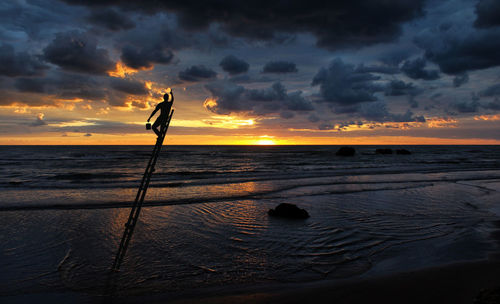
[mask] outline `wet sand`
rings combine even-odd
[[[473,303],[481,290],[487,288],[492,289],[500,286],[500,259],[485,261],[460,263],[379,277],[359,280],[353,280],[336,283],[324,283],[312,285],[295,285],[282,290],[261,292],[257,291],[238,294],[224,295],[202,298],[191,298],[173,302],[178,304],[185,303]],[[161,299],[156,303],[162,303]]]
[[[230,291],[223,287],[214,292],[209,296],[205,293],[199,297],[187,296],[174,299],[169,295],[164,294],[118,297],[86,296],[82,294],[70,292],[66,293],[40,293],[4,297],[0,297],[2,303],[104,303],[164,303],[183,304],[187,303],[210,304],[256,303],[333,303],[337,304],[348,303],[427,303],[474,303],[481,304],[500,303],[500,280],[498,275],[500,271],[500,259],[483,261],[459,263],[396,274],[365,279],[354,279],[341,282],[326,282],[310,284],[289,285],[279,290],[274,290],[265,287],[244,291]],[[494,297],[488,301],[474,302],[479,294],[486,289],[494,290]]]

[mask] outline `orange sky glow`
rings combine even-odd
[[[390,136],[366,137],[304,137],[296,136],[287,138],[255,136],[224,136],[202,135],[167,135],[165,141],[165,145],[282,145],[390,145],[499,145],[500,141],[496,140],[478,139],[464,139],[419,137]],[[29,136],[7,137],[1,137],[0,142],[1,145],[154,145],[155,141],[155,137],[151,134],[95,135],[87,137],[77,134],[68,133],[63,136],[51,136],[50,134],[34,137]]]
[[[426,117],[426,122],[366,122],[361,125],[354,124],[344,125],[333,123],[331,129],[322,130],[303,127],[304,117],[298,117],[286,121],[287,124],[266,123],[276,121],[279,117],[238,116],[214,114],[205,108],[213,102],[208,98],[203,101],[191,97],[190,91],[183,87],[173,87],[176,94],[175,113],[166,140],[166,145],[499,145],[500,140],[476,138],[472,136],[462,138],[460,128],[474,129],[477,124],[493,129],[500,123],[500,115],[477,115],[473,117],[456,118],[444,117]],[[0,134],[0,145],[154,145],[155,136],[144,128],[145,121],[156,104],[161,98],[164,89],[153,82],[147,82],[150,95],[140,97],[129,95],[122,106],[111,106],[106,103],[89,103],[81,99],[64,99],[47,96],[44,106],[27,106],[21,102],[6,106],[0,106],[0,114],[11,116],[14,120],[22,118],[28,121],[13,126],[14,134]],[[112,76],[121,77],[139,72],[129,68],[118,62]],[[409,134],[415,130],[422,132],[446,130],[457,132],[441,135]],[[104,123],[119,124],[102,130],[97,127],[106,127]],[[95,128],[95,132],[87,130]]]

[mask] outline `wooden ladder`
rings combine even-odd
[[[129,216],[127,221],[125,227],[118,251],[111,269],[113,271],[118,271],[126,253],[130,241],[139,216],[153,172],[155,171],[155,166],[161,150],[165,136],[169,126],[174,110],[170,111],[166,124],[163,124],[160,130],[160,135],[157,139],[156,144],[154,148],[145,171]]]

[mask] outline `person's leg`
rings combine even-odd
[[[158,117],[152,126],[152,128],[155,133],[159,138],[161,134],[160,132],[157,128],[161,125],[161,122],[160,117]]]
[[[166,123],[167,119],[168,118],[164,116],[160,116],[159,118],[158,116],[158,123],[160,127],[159,126],[160,132],[160,133],[165,132]]]

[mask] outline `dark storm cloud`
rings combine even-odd
[[[242,75],[236,75],[228,79],[230,81],[237,83],[252,83],[267,82],[267,83],[275,81],[277,79],[270,77],[266,76],[262,76],[258,75],[257,77],[246,74]]]
[[[323,101],[340,105],[349,105],[364,102],[375,101],[378,99],[374,95],[375,92],[383,91],[384,87],[374,82],[381,78],[370,73],[356,71],[353,65],[346,64],[340,59],[334,59],[327,68],[321,68],[318,73],[313,77],[312,86],[320,85],[320,93]]]
[[[222,59],[219,65],[220,65],[223,70],[227,72],[231,75],[234,75],[243,73],[247,72],[249,68],[249,64],[243,60],[236,57],[232,55],[228,55]]]
[[[343,105],[337,106],[333,109],[334,113],[339,114],[352,114],[358,112],[360,108],[358,103],[354,105]]]
[[[22,52],[16,53],[13,46],[8,44],[2,44],[0,47],[0,75],[11,77],[26,76],[33,76],[42,75],[48,67],[48,66],[39,60],[38,57],[30,55],[26,52]]]
[[[425,122],[426,120],[424,116],[415,116],[414,113],[408,110],[403,114],[395,113],[391,113],[387,108],[387,104],[382,101],[376,101],[378,102],[359,104],[355,105],[346,107],[335,107],[335,114],[348,114],[351,118],[355,117],[359,119],[365,120],[367,122],[375,122],[379,123],[390,122]],[[351,126],[355,122],[350,122],[346,124]],[[362,122],[357,122],[358,125],[362,124]]]
[[[286,118],[294,117],[288,112],[305,112],[313,110],[312,104],[302,96],[302,91],[297,91],[288,93],[284,86],[279,82],[274,83],[270,88],[262,89],[248,89],[228,81],[220,81],[208,84],[204,87],[211,93],[212,98],[205,102],[205,106],[209,111],[219,114],[228,114],[242,112],[251,113],[255,115],[264,115],[272,113],[280,113],[281,117]]]
[[[81,16],[86,14],[87,9],[66,5],[56,0],[32,0],[28,1],[2,1],[0,7],[0,27],[9,32],[5,38],[11,41],[19,41],[19,36],[21,32],[25,33],[32,41],[37,41],[49,39],[48,35],[52,36],[54,29],[58,30],[66,28],[72,28],[81,22]]]
[[[426,122],[425,118],[422,116],[416,116],[409,110],[403,114],[390,113],[387,109],[386,103],[380,102],[371,103],[365,104],[359,107],[358,115],[369,121],[374,122]]]
[[[106,74],[106,72],[114,68],[114,64],[108,56],[108,51],[102,48],[97,48],[97,42],[91,37],[78,32],[57,33],[56,38],[44,49],[44,58],[48,61],[66,70],[84,73],[100,75]]]
[[[15,86],[18,90],[22,92],[37,93],[44,93],[45,91],[45,83],[43,79],[41,78],[18,78],[15,83]]]
[[[317,122],[321,119],[316,115],[314,114],[310,114],[312,115],[308,116],[307,120],[308,118],[308,121],[315,123],[313,122]]]
[[[380,56],[379,60],[388,66],[391,66],[397,68],[400,63],[412,56],[414,52],[411,48],[406,47],[400,48],[402,47],[398,48],[390,48],[389,50],[385,51],[383,55]]]
[[[411,83],[405,83],[404,81],[398,80],[393,80],[386,86],[385,91],[385,95],[388,96],[400,96],[407,95],[414,96],[421,92],[422,91],[417,88]]]
[[[135,69],[147,69],[152,68],[155,63],[163,64],[167,64],[171,62],[174,56],[172,52],[168,49],[166,49],[160,45],[154,45],[150,47],[136,47],[129,45],[123,47],[121,58],[124,63],[128,66]]]
[[[458,112],[463,113],[474,113],[478,111],[480,104],[477,100],[473,99],[472,101],[465,101],[453,104],[453,108],[457,110]]]
[[[298,70],[295,63],[287,61],[273,61],[269,62],[264,65],[262,73],[276,73],[280,74],[287,73],[294,73],[298,72]]]
[[[104,77],[98,76],[93,76],[82,74],[67,73],[65,72],[55,71],[42,78],[20,78],[16,80],[15,85],[18,91],[25,93],[44,93],[62,98],[79,98],[91,100],[104,100],[107,95],[107,89]]]
[[[96,25],[107,29],[112,31],[127,30],[135,27],[135,23],[124,13],[120,13],[113,9],[105,9],[101,10],[95,9],[91,13],[87,18],[89,22]]]
[[[107,95],[107,89],[105,85],[104,86],[102,77],[93,77],[91,76],[66,73],[62,73],[55,76],[53,82],[48,80],[49,91],[48,92],[64,98],[79,98],[93,100],[104,100]]]
[[[458,25],[454,25],[449,29],[431,34],[424,34],[416,37],[414,41],[418,46],[425,50],[425,57],[438,65],[442,72],[449,74],[459,74],[468,71],[490,68],[500,65],[500,54],[498,51],[500,48],[500,27],[476,30],[472,29],[468,31],[461,30]]]
[[[497,0],[480,0],[476,6],[476,10],[477,18],[475,21],[474,26],[482,28],[491,27],[500,25],[500,2]]]
[[[428,53],[427,56],[432,60],[437,63],[444,72],[453,74],[471,70],[481,69],[496,66],[500,64],[500,54],[498,51],[500,48],[500,28],[485,32],[478,32],[477,35],[472,36],[455,46],[450,45],[449,49],[441,53]]]
[[[248,90],[247,89],[246,94],[249,100],[256,101],[264,101],[283,100],[286,96],[286,90],[282,84],[278,82],[273,84],[271,88],[265,89],[254,89]]]
[[[148,94],[148,90],[144,83],[139,81],[128,79],[118,78],[112,77],[110,81],[110,86],[114,89],[118,91],[133,95],[144,95]]]
[[[420,88],[414,86],[413,83],[406,83],[401,80],[391,80],[386,86],[384,92],[385,96],[408,96],[408,101],[412,109],[413,108],[418,108],[419,104],[416,99],[415,99],[417,95],[421,94],[424,90]]]
[[[198,81],[210,79],[214,78],[218,75],[217,74],[216,72],[208,68],[203,65],[194,65],[184,70],[179,72],[178,76],[181,80],[190,81]]]
[[[434,80],[439,78],[439,70],[431,70],[425,69],[426,64],[426,60],[423,58],[418,58],[414,60],[408,60],[404,62],[401,68],[404,74],[413,79]]]
[[[134,100],[129,98],[129,96],[143,96],[148,95],[149,91],[143,82],[131,79],[126,79],[104,76],[95,76],[83,74],[69,73],[58,70],[50,72],[46,77],[40,78],[20,78],[16,79],[15,86],[19,92],[28,96],[22,99],[22,103],[31,106],[47,104],[47,105],[57,104],[57,100],[53,98],[46,100],[39,95],[34,98],[28,93],[43,93],[57,98],[66,99],[83,99],[88,101],[106,102],[112,106],[128,106],[129,101],[131,106],[141,108],[147,107],[143,100]],[[16,99],[10,98],[10,104]]]
[[[415,98],[415,96],[410,95],[409,99],[408,100],[409,103],[411,108],[417,108],[419,107],[419,103],[418,102]]]
[[[483,106],[483,107],[487,109],[496,111],[500,111],[500,100],[499,98],[495,98],[494,100],[490,102]]]
[[[436,93],[431,96],[431,100],[436,100],[443,96],[443,94],[439,92]]]
[[[383,65],[377,66],[366,66],[363,64],[361,64],[356,67],[356,72],[361,73],[372,73],[389,74],[391,75],[401,73],[400,69],[396,66]]]
[[[500,95],[500,84],[496,84],[494,85],[493,85],[480,92],[480,95],[483,96],[487,97],[496,96]]]
[[[245,88],[230,82],[224,81],[220,81],[205,85],[205,88],[210,92],[212,96],[216,103],[205,103],[205,107],[212,112],[220,114],[229,114],[233,112],[237,112],[250,111],[252,107],[249,102],[240,102],[241,97],[245,91]]]
[[[285,97],[285,105],[287,109],[294,111],[309,111],[313,110],[313,108],[312,104],[303,97],[301,91],[295,91],[297,92],[292,92],[287,94]]]
[[[401,80],[391,80],[386,86],[384,92],[385,96],[408,96],[408,101],[412,109],[413,108],[418,108],[419,104],[415,98],[425,90],[416,87],[411,83],[406,83]]]
[[[151,20],[140,24],[137,28],[118,34],[118,44],[123,46],[121,50],[121,60],[128,66],[137,69],[149,69],[153,68],[155,64],[168,64],[173,63],[174,56],[174,52],[189,49],[210,52],[215,48],[226,47],[232,43],[228,36],[215,28],[210,28],[206,32],[202,33],[189,32],[172,24],[172,21],[164,15],[147,16]]]
[[[469,77],[467,73],[461,73],[463,74],[456,75],[453,80],[453,83],[454,87],[459,87],[468,82],[469,81]]]
[[[396,38],[400,33],[400,24],[422,15],[424,0],[407,1],[393,0],[384,1],[370,0],[318,1],[314,2],[299,0],[283,2],[262,0],[244,2],[224,0],[211,0],[193,3],[189,1],[181,1],[167,0],[163,1],[149,0],[126,1],[110,0],[97,1],[91,0],[64,0],[68,3],[92,6],[117,5],[125,9],[140,10],[147,13],[151,13],[161,10],[174,12],[178,14],[179,23],[188,30],[205,30],[212,23],[219,23],[225,31],[234,36],[255,39],[268,40],[278,38],[280,33],[292,33],[309,32],[316,36],[318,46],[332,49],[346,47],[357,47],[390,41]]]

